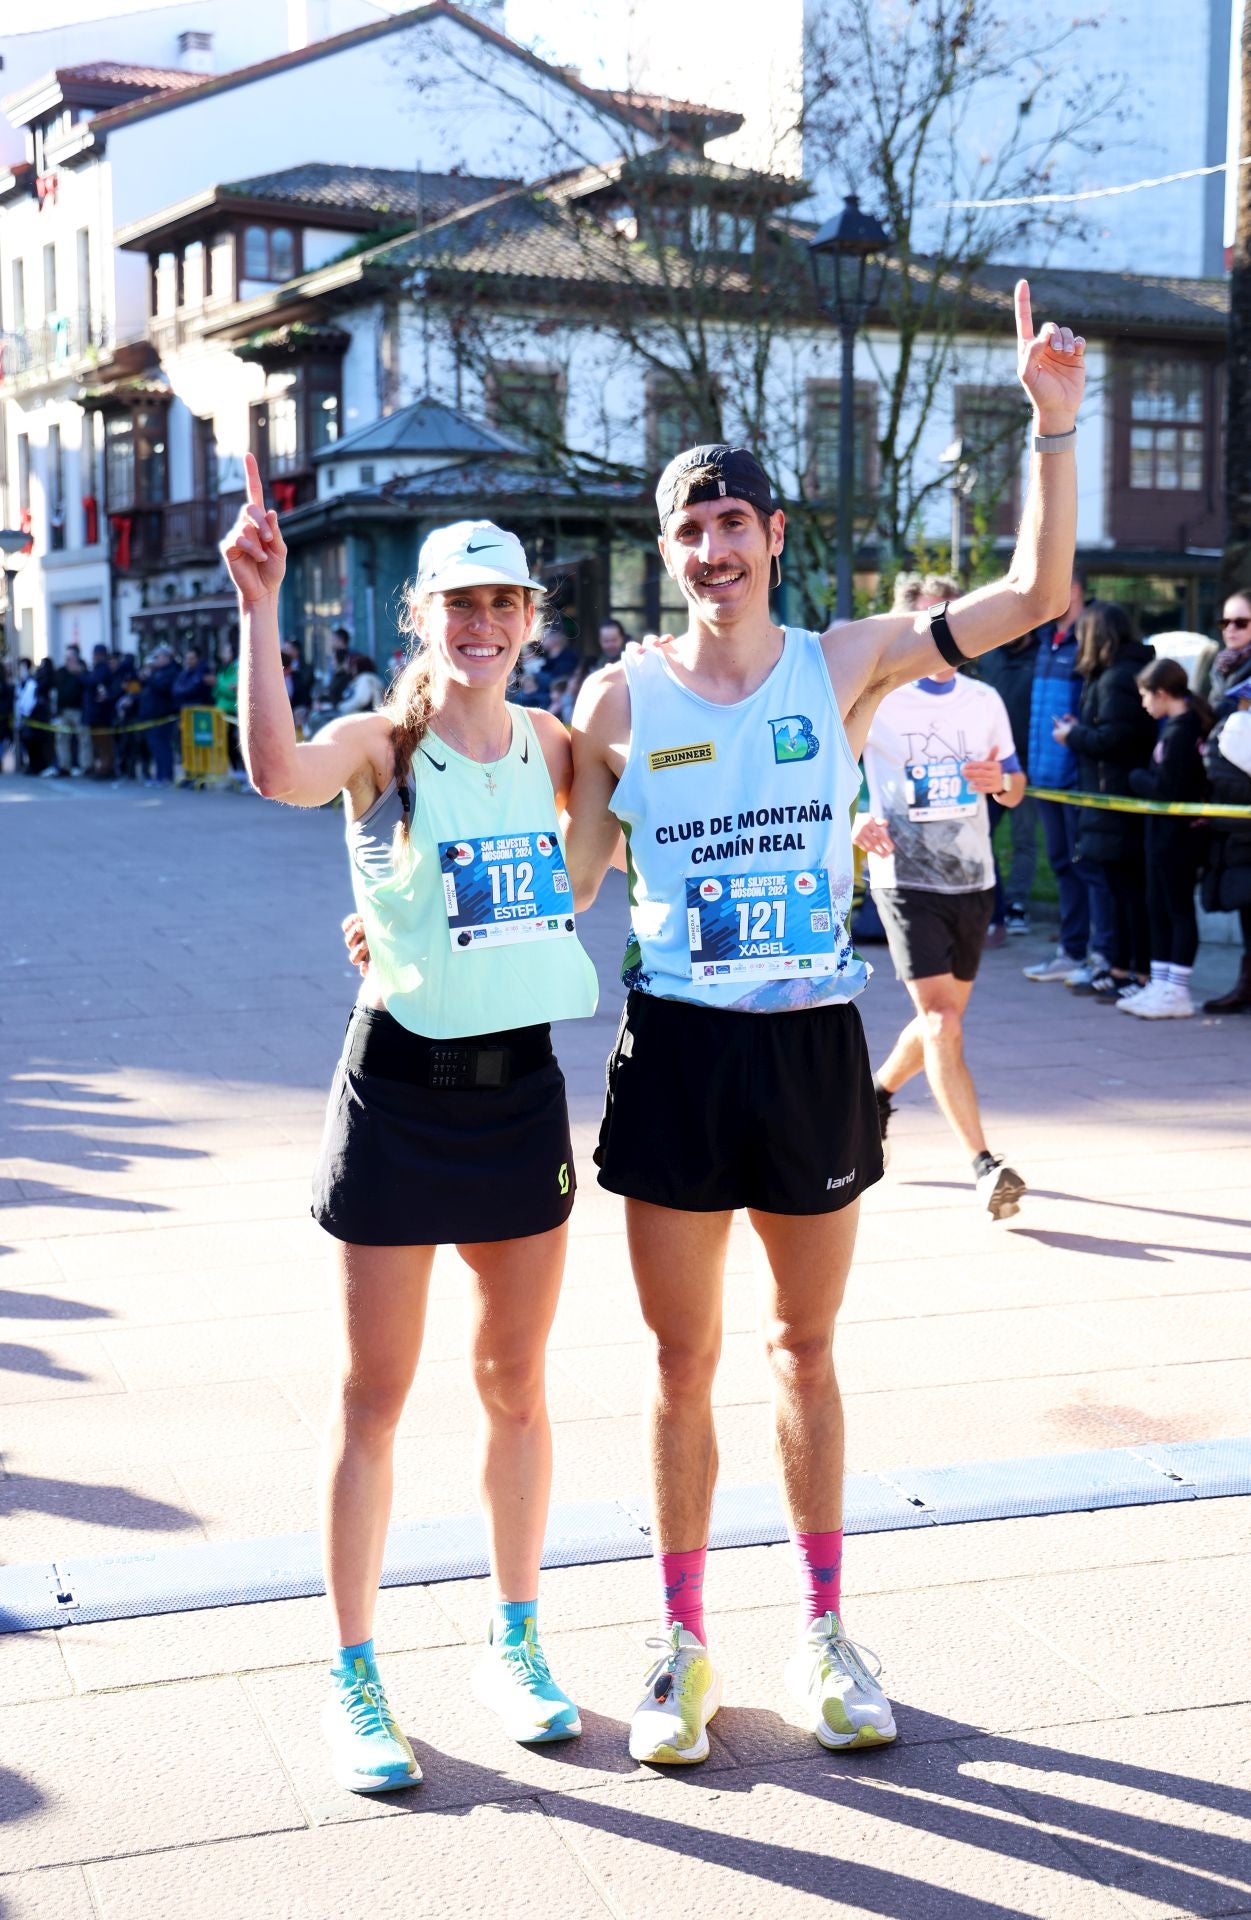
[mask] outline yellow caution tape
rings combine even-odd
[[[1092,809],[1131,813],[1195,817],[1199,818],[1224,817],[1251,820],[1251,807],[1207,802],[1165,802],[1138,798],[1045,789],[1028,786],[1026,792],[1034,798]]]

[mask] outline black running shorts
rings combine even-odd
[[[883,1157],[877,1106],[860,1014],[852,1004],[766,1015],[708,1008],[636,992],[629,994],[607,1070],[607,1100],[595,1157],[601,1185],[625,1196],[680,1210],[699,1212],[746,1208],[791,1215],[821,1214],[842,1209],[883,1176]]]
[[[349,1021],[344,1050],[334,1075],[313,1186],[312,1216],[335,1238],[360,1245],[395,1246],[492,1242],[544,1233],[568,1220],[576,1185],[563,1076],[553,1054],[546,1026],[443,1043],[420,1042],[384,1012],[357,1008]],[[419,1084],[432,1076],[417,1055],[439,1044],[464,1080],[481,1059],[497,1084],[456,1086]]]
[[[972,982],[976,977],[994,904],[994,889],[960,893],[943,893],[906,887],[873,889],[872,897],[877,906],[899,980],[907,982],[948,974],[963,982]]]

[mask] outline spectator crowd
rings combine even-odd
[[[1204,802],[1251,808],[1251,594],[1235,593],[1224,604],[1220,644],[1195,676],[1139,639],[1130,612],[1114,602],[1088,600],[1083,579],[1075,574],[1065,617],[983,658],[975,669],[1004,699],[1019,759],[1037,796],[1008,811],[990,801],[992,832],[1006,837],[987,945],[1030,931],[1039,832],[1058,892],[1059,942],[1054,955],[1025,970],[1035,982],[1053,982],[1141,1017],[1179,1017],[1192,1012],[1190,977],[1198,944],[1195,892],[1209,911],[1239,914],[1242,960],[1232,989],[1204,1005],[1211,1012],[1251,1012],[1251,819],[1195,817],[1119,810],[1116,800]],[[239,663],[234,643],[226,639],[212,659],[190,644],[180,657],[162,643],[143,660],[96,645],[88,662],[72,644],[61,662],[19,660],[16,679],[0,661],[0,762],[29,777],[139,781],[158,788],[175,782],[184,708],[213,708],[224,717],[232,777],[244,781],[237,729]],[[398,650],[384,672],[338,628],[324,673],[314,676],[294,641],[282,645],[287,690],[298,729],[307,738],[338,716],[377,709],[404,657]],[[615,616],[601,624],[594,654],[575,646],[576,629],[556,604],[540,644],[521,672],[514,700],[569,720],[584,680],[621,657],[631,637]],[[896,584],[894,610],[918,610],[960,592],[954,581],[905,574]],[[1069,792],[1098,796],[1103,805],[1083,806],[1055,797]]]

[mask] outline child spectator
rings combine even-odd
[[[1145,988],[1122,999],[1122,1010],[1144,1019],[1190,1017],[1195,1011],[1190,993],[1190,980],[1198,944],[1195,890],[1203,838],[1198,820],[1184,816],[1150,815],[1145,826],[1151,981]],[[1211,730],[1214,716],[1206,701],[1189,691],[1186,671],[1178,662],[1162,657],[1137,676],[1142,705],[1151,718],[1164,723],[1150,766],[1129,771],[1130,792],[1139,797],[1158,801],[1195,802],[1204,797],[1205,773],[1200,743]]]

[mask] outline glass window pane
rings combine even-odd
[[[265,279],[269,277],[268,231],[260,227],[248,227],[244,235],[244,254],[243,277]]]
[[[276,228],[271,231],[269,237],[269,276],[277,281],[285,281],[294,277],[296,269],[293,234],[289,229]]]
[[[270,471],[279,474],[295,470],[299,466],[298,411],[294,394],[284,394],[271,399],[268,405],[268,447]]]
[[[204,302],[204,281],[205,253],[203,242],[189,243],[184,252],[183,281],[183,304],[188,307],[198,307]]]
[[[1181,487],[1188,491],[1201,491],[1203,486],[1203,464],[1204,436],[1199,429],[1185,429],[1181,436]]]
[[[338,397],[335,393],[314,389],[311,395],[310,418],[314,449],[333,443],[339,438]]]
[[[1129,483],[1132,490],[1148,490],[1154,487],[1154,437],[1151,429],[1146,427],[1136,427],[1131,430],[1130,443],[1130,468]]]
[[[1134,420],[1187,421],[1202,421],[1204,366],[1196,361],[1169,361],[1153,359],[1135,363],[1131,380],[1131,409]]]

